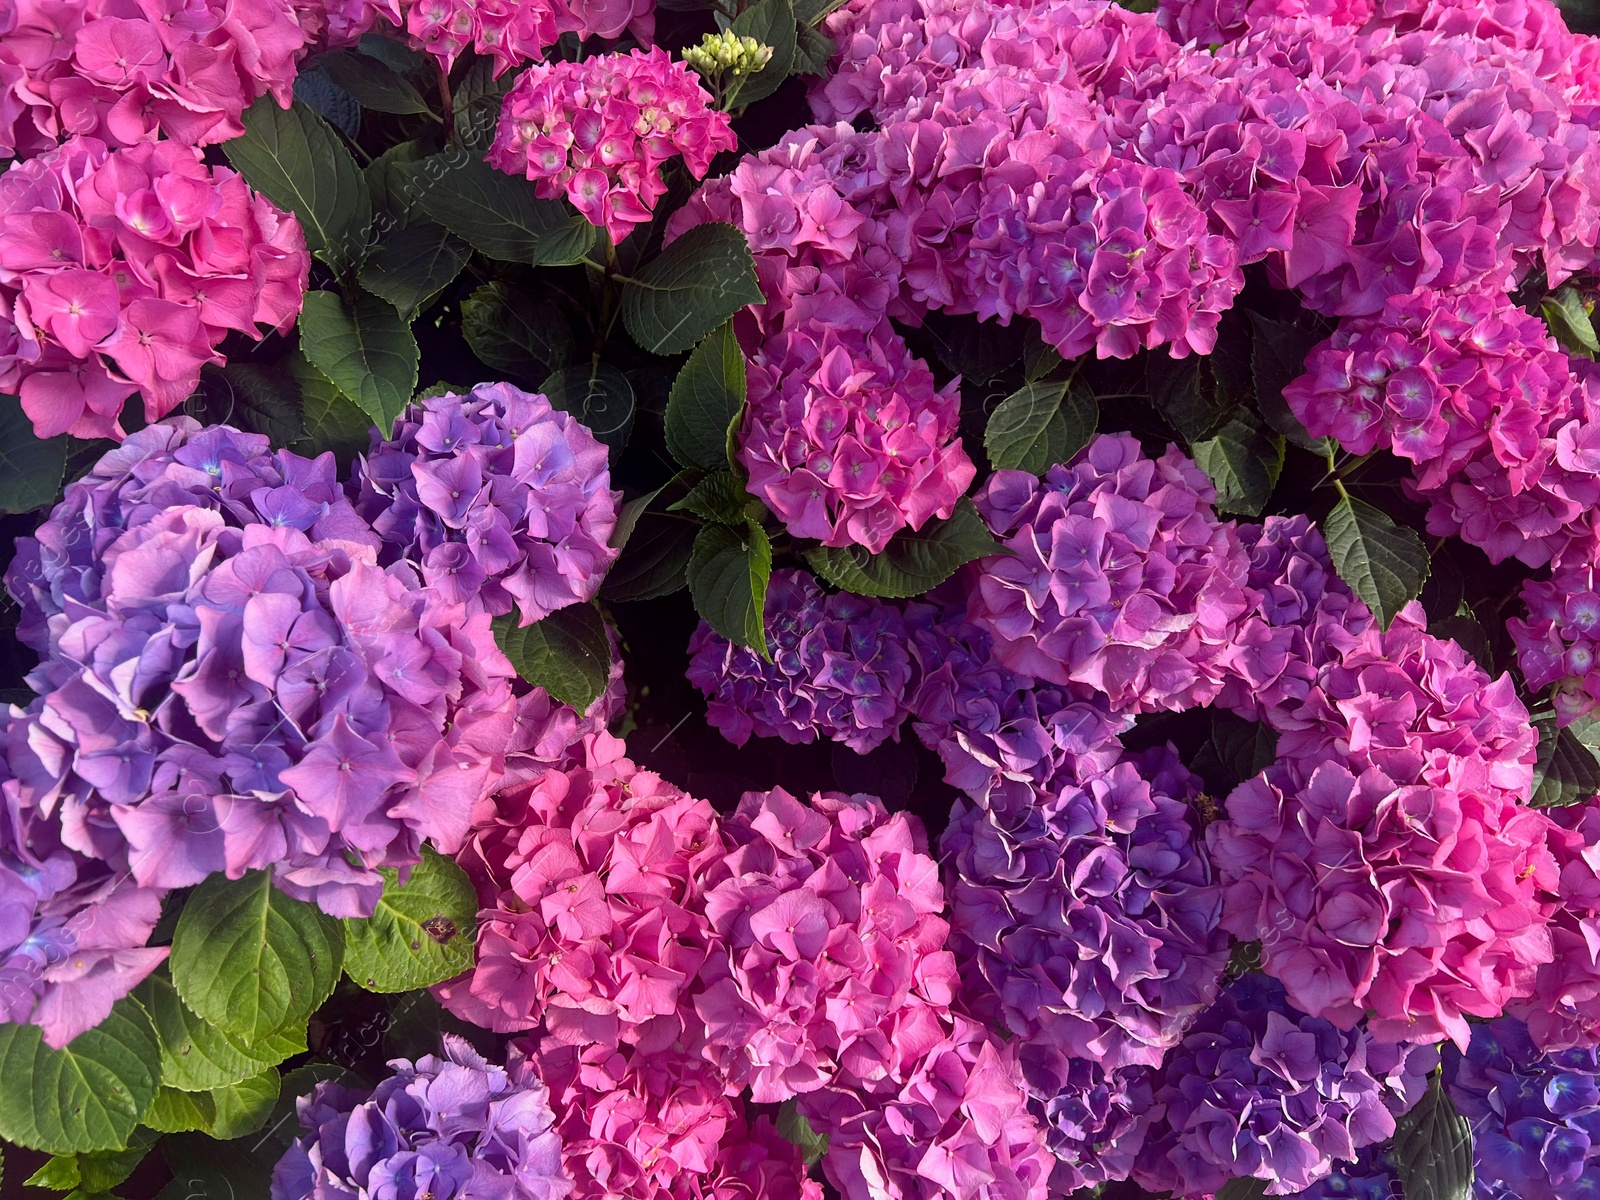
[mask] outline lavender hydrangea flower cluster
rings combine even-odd
[[[271,1200],[424,1200],[494,1196],[509,1200],[565,1200],[575,1186],[563,1166],[561,1144],[548,1090],[526,1064],[513,1061],[503,1068],[487,1061],[460,1038],[446,1035],[440,1056],[390,1062],[393,1073],[369,1091],[324,1081],[296,1103],[300,1123],[306,1131],[278,1162],[272,1181]]]
[[[1474,1192],[1478,1200],[1577,1200],[1600,1187],[1600,1139],[1596,1138],[1596,1120],[1600,1115],[1600,1052],[1592,1047],[1539,1054],[1521,1021],[1510,1017],[1475,1026],[1466,1051],[1447,1050],[1444,1075],[1447,1091],[1473,1127],[1476,1174]]]
[[[1279,984],[1263,977],[1246,975],[1228,984],[1217,1004],[1203,1014],[1164,1066],[1155,1090],[1156,1103],[1165,1107],[1161,1129],[1146,1142],[1132,1175],[1141,1187],[1191,1198],[1213,1193],[1232,1177],[1264,1178],[1275,1195],[1306,1189],[1330,1174],[1332,1159],[1355,1159],[1360,1148],[1385,1140],[1394,1133],[1396,1115],[1416,1104],[1439,1057],[1432,1048],[1380,1043],[1363,1030],[1341,1031],[1328,1021],[1302,1014],[1289,1005]]]
[[[743,745],[752,733],[807,744],[820,734],[865,755],[891,737],[896,738],[907,713],[906,694],[914,679],[903,616],[895,605],[846,593],[827,594],[808,573],[793,569],[773,571],[766,594],[765,631],[771,661],[726,639],[702,621],[689,646],[691,658],[686,677],[709,698],[707,719],[736,745]]]

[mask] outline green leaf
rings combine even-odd
[[[670,355],[687,350],[746,306],[762,302],[763,296],[756,277],[754,264],[745,235],[732,225],[712,222],[692,227],[623,286],[622,319],[629,333],[640,346],[657,354]]]
[[[764,629],[764,608],[772,561],[771,544],[763,528],[748,519],[741,529],[719,524],[705,526],[696,537],[685,572],[696,611],[719,633],[738,645],[749,647],[770,660]]]
[[[370,992],[401,992],[424,988],[462,973],[472,966],[477,895],[467,874],[452,860],[423,845],[421,862],[412,868],[408,880],[402,884],[393,868],[382,868],[384,890],[371,918],[344,918],[345,951],[344,969],[353,981]]]
[[[275,447],[286,447],[304,436],[299,390],[292,375],[281,366],[262,366],[246,362],[233,362],[215,372],[226,382],[230,402],[228,414],[224,422],[267,437]]]
[[[396,115],[425,114],[437,118],[416,88],[388,63],[354,50],[340,50],[318,55],[305,65],[311,69],[321,69],[337,85],[354,97],[365,109]]]
[[[25,1185],[59,1191],[79,1190],[88,1195],[100,1195],[108,1192],[128,1179],[155,1144],[156,1134],[152,1130],[141,1127],[134,1130],[126,1149],[104,1152],[54,1156],[25,1181]]]
[[[770,95],[778,89],[789,75],[795,55],[797,42],[796,18],[791,0],[758,0],[732,20],[729,30],[736,35],[753,37],[758,43],[772,48],[773,53],[766,66],[756,73],[735,78],[729,88],[726,104],[729,109],[746,106]]]
[[[1600,793],[1600,761],[1571,728],[1557,728],[1555,717],[1546,717],[1534,722],[1539,738],[1531,804],[1536,807],[1559,807],[1581,802]]]
[[[145,1125],[158,1132],[171,1134],[193,1131],[210,1131],[215,1110],[208,1092],[187,1092],[164,1086],[159,1089],[154,1101],[144,1116]]]
[[[292,1025],[300,1025],[332,992],[342,963],[343,939],[337,922],[312,904],[292,899],[272,886],[270,872],[257,870],[234,880],[213,874],[190,894],[177,923],[169,964],[176,991],[190,1010],[213,1026],[252,1044]]]
[[[825,75],[830,61],[837,52],[835,40],[810,25],[801,25],[798,30],[795,54],[790,73],[798,75],[819,76]]]
[[[289,369],[300,390],[303,437],[290,448],[313,457],[324,452],[333,452],[342,467],[347,467],[355,456],[369,450],[373,422],[340,392],[338,388],[297,350],[288,360]]]
[[[519,76],[513,72],[507,72],[496,79],[494,58],[486,55],[477,58],[471,63],[453,93],[454,123],[453,135],[460,143],[482,155],[487,152],[495,134],[504,97]]]
[[[665,418],[665,437],[669,451],[681,465],[715,471],[730,465],[729,448],[743,414],[747,385],[745,360],[730,322],[711,332],[695,349],[672,383]]]
[[[989,416],[983,440],[991,465],[996,469],[1015,469],[1042,476],[1050,466],[1070,461],[1092,438],[1099,418],[1098,404],[1087,386],[1070,386],[1067,382],[1049,383],[1030,382],[1001,402]]]
[[[1283,388],[1304,373],[1306,360],[1310,352],[1323,338],[1289,323],[1272,320],[1252,311],[1251,365],[1258,409],[1269,425],[1295,445],[1318,454],[1324,454],[1331,443],[1327,438],[1313,438],[1294,414],[1283,396]]]
[[[360,274],[361,286],[390,302],[405,320],[410,321],[456,278],[470,257],[471,247],[443,227],[427,220],[411,223],[386,235],[363,263]]]
[[[29,512],[54,502],[61,488],[65,473],[69,439],[64,435],[46,439],[39,439],[17,396],[0,393],[0,513],[8,514]]]
[[[687,568],[698,531],[697,525],[690,520],[647,511],[641,514],[623,551],[608,573],[601,589],[601,596],[609,602],[645,601],[671,595],[687,586]]]
[[[492,624],[496,642],[521,677],[581,713],[586,711],[607,686],[611,665],[611,650],[603,616],[592,602],[558,609],[532,625],[518,626],[515,612],[495,619]]]
[[[459,145],[411,167],[412,185],[421,210],[488,257],[501,261],[540,265],[568,265],[582,261],[596,241],[596,228],[562,200],[544,200],[536,196],[533,183],[502,173]]]
[[[1597,338],[1591,316],[1580,292],[1574,287],[1566,286],[1544,297],[1541,303],[1542,316],[1552,335],[1568,350],[1592,358],[1600,351],[1600,342]]]
[[[324,120],[298,100],[286,111],[270,95],[259,98],[243,115],[244,135],[224,143],[224,153],[248,183],[279,207],[293,212],[303,228],[308,249],[342,275],[360,260],[366,251],[372,218],[371,196],[365,177],[344,144]]]
[[[375,213],[384,214],[374,222],[385,228],[402,226],[409,221],[416,200],[412,169],[424,159],[420,141],[412,140],[392,146],[364,167]]]
[[[1183,359],[1175,359],[1161,353],[1152,353],[1146,356],[1146,379],[1152,403],[1161,415],[1187,445],[1204,439],[1225,423],[1233,407],[1233,402],[1216,396],[1209,367],[1203,356],[1191,355]]]
[[[1209,476],[1217,492],[1215,507],[1217,511],[1254,517],[1260,515],[1266,506],[1278,481],[1284,463],[1284,438],[1268,431],[1252,413],[1242,409],[1212,437],[1192,444],[1191,453],[1196,462]]]
[[[1443,1086],[1441,1077],[1436,1073],[1419,1105],[1398,1119],[1390,1153],[1406,1200],[1470,1200],[1473,1193],[1473,1142],[1470,1124],[1457,1110]]]
[[[1381,628],[1387,629],[1396,614],[1410,601],[1418,597],[1429,572],[1429,555],[1419,536],[1410,528],[1399,526],[1385,513],[1362,500],[1346,496],[1341,498],[1324,522],[1324,533],[1336,571],[1376,615]]]
[[[828,1134],[815,1131],[806,1116],[798,1111],[796,1099],[791,1098],[781,1104],[776,1124],[778,1134],[801,1150],[805,1165],[809,1167],[818,1162],[827,1151],[830,1140]]]
[[[1486,631],[1464,601],[1456,614],[1436,621],[1430,619],[1427,632],[1441,639],[1453,640],[1475,660],[1491,677],[1495,674],[1493,649]]]
[[[547,296],[536,295],[517,285],[496,280],[477,289],[462,304],[462,333],[475,356],[487,365],[534,383],[565,365],[573,353],[573,335],[564,311]]]
[[[1266,1195],[1267,1181],[1251,1177],[1234,1178],[1224,1184],[1216,1194],[1215,1200],[1262,1200]]]
[[[612,463],[626,446],[633,426],[635,414],[635,393],[629,378],[620,370],[605,361],[582,366],[565,368],[555,371],[542,382],[539,389],[555,408],[573,415],[612,451]]]
[[[1246,720],[1233,714],[1218,710],[1213,714],[1210,741],[1219,759],[1235,780],[1241,782],[1251,779],[1277,760],[1277,733],[1265,724]]]
[[[152,1017],[161,1043],[161,1080],[163,1087],[189,1092],[201,1092],[236,1084],[308,1048],[304,1028],[287,1027],[251,1044],[220,1031],[197,1016],[183,1003],[167,972],[163,970],[149,976],[134,993]]]
[[[881,554],[871,555],[861,546],[834,548],[816,547],[804,555],[813,569],[836,587],[862,595],[889,598],[906,598],[921,595],[949,578],[959,567],[986,555],[1009,552],[994,539],[969,499],[961,499],[948,521],[931,521],[919,531],[903,530],[892,538]]]
[[[52,1156],[24,1181],[24,1186],[28,1186],[57,1191],[69,1191],[78,1187],[81,1179],[78,1155],[67,1154]]]
[[[705,520],[735,526],[742,526],[748,517],[746,506],[752,498],[737,475],[730,471],[718,471],[701,480],[683,499],[669,506],[669,511],[689,511]]]
[[[300,318],[300,348],[308,360],[388,436],[394,420],[409,403],[417,385],[419,350],[409,325],[388,302],[371,295],[361,294],[353,311],[334,293],[323,291],[307,292]]]
[[[263,1072],[228,1087],[215,1089],[205,1094],[212,1108],[212,1117],[208,1132],[218,1140],[231,1140],[260,1130],[267,1122],[279,1098],[281,1080],[276,1067],[269,1067]]]
[[[0,1024],[0,1138],[28,1148],[59,1154],[119,1150],[127,1146],[133,1131],[156,1094],[160,1069],[160,1050],[152,1021],[135,999],[125,998],[115,1004],[107,1018],[57,1051],[44,1043],[38,1025]]]

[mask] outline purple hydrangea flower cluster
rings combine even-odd
[[[1052,1194],[1070,1194],[1108,1182],[1128,1179],[1161,1111],[1155,1107],[1154,1088],[1156,1069],[1144,1065],[1107,1070],[1090,1058],[1065,1059],[1047,1047],[1042,1056],[1026,1043],[1019,1051],[1029,1105],[1045,1129],[1046,1144],[1056,1159],[1050,1182]],[[1042,1072],[1034,1067],[1042,1057]]]
[[[1363,1149],[1353,1162],[1338,1162],[1332,1173],[1298,1194],[1296,1200],[1396,1200],[1403,1195],[1396,1171],[1384,1145],[1376,1144]]]
[[[1271,1194],[1293,1194],[1329,1176],[1334,1159],[1355,1160],[1360,1149],[1391,1137],[1397,1116],[1419,1101],[1438,1056],[1432,1048],[1380,1043],[1362,1029],[1343,1031],[1325,1019],[1308,1016],[1291,1007],[1276,981],[1248,974],[1228,984],[1215,1004],[1202,1015],[1163,1067],[1155,1089],[1155,1102],[1165,1108],[1161,1123],[1146,1142],[1132,1175],[1141,1187],[1185,1198],[1210,1196],[1229,1179],[1242,1176],[1267,1180]]]
[[[967,964],[966,993],[980,1014],[1029,1045],[1029,1084],[1047,1099],[1069,1081],[1073,1060],[1086,1059],[1105,1069],[1160,1064],[1194,1017],[1214,999],[1228,955],[1228,936],[1219,927],[1223,897],[1200,844],[1200,819],[1191,804],[1203,787],[1168,747],[1124,762],[1083,784],[1040,795],[1034,807],[1012,814],[959,806],[940,844],[952,868],[952,949]]]
[[[1580,1200],[1600,1188],[1600,1141],[1596,1127],[1600,1117],[1600,1050],[1572,1048],[1541,1056],[1521,1021],[1510,1017],[1474,1026],[1466,1052],[1447,1050],[1444,1075],[1447,1091],[1473,1127],[1476,1174],[1474,1192],[1478,1200]]]
[[[618,552],[609,546],[620,496],[610,490],[606,448],[571,415],[554,409],[545,397],[499,383],[479,385],[463,397],[448,393],[411,406],[396,423],[393,438],[375,441],[356,477],[356,505],[393,554],[410,563],[447,604],[471,605],[474,600],[495,617],[517,609],[524,627],[563,607],[591,599]]]
[[[563,1166],[561,1141],[546,1087],[524,1061],[503,1068],[487,1061],[460,1038],[445,1035],[442,1057],[391,1061],[393,1073],[369,1091],[323,1081],[296,1104],[304,1134],[291,1146],[274,1170],[271,1200],[454,1200],[490,1196],[508,1200],[564,1200],[575,1186]]]
[[[1600,706],[1600,597],[1593,564],[1558,569],[1550,579],[1525,581],[1520,593],[1527,616],[1510,618],[1506,625],[1516,648],[1518,663],[1530,689],[1552,688],[1553,703],[1562,726]]]
[[[1122,756],[1120,736],[1133,726],[1133,717],[1112,715],[1104,698],[1087,685],[1043,683],[999,664],[991,635],[966,619],[965,598],[959,603],[914,603],[905,614],[922,680],[909,701],[918,737],[939,755],[946,768],[945,780],[981,805],[1009,812],[1032,807],[1036,795],[1049,795],[1111,769]]]
[[[897,740],[907,712],[907,693],[914,677],[904,618],[896,605],[845,593],[827,594],[805,571],[786,569],[772,572],[765,600],[765,634],[771,662],[723,637],[702,621],[690,642],[687,678],[708,697],[707,719],[735,745],[743,745],[752,733],[778,737],[789,743],[809,743],[819,734],[865,755],[891,737]]]
[[[1087,684],[1106,696],[1114,712],[1131,713],[1195,707],[1215,699],[1232,672],[1239,624],[1251,607],[1246,585],[1248,562],[1232,524],[1219,522],[1209,507],[1216,494],[1207,475],[1174,448],[1157,460],[1148,459],[1130,435],[1101,435],[1069,466],[1052,467],[1042,479],[1017,471],[997,471],[978,493],[979,512],[1012,555],[984,560],[970,604],[970,619],[993,637],[995,657],[1006,667],[1056,684]]]

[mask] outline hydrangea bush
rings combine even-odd
[[[1600,38],[1551,0],[252,0],[0,0],[0,520],[6,531],[0,746],[0,1144],[11,1178],[79,1200],[266,1196],[276,1200],[1389,1200],[1582,1200],[1600,1194],[1600,609]]]

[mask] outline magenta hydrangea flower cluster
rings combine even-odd
[[[299,313],[311,263],[299,223],[250,190],[242,178],[224,167],[206,167],[199,152],[176,142],[143,142],[113,151],[94,138],[75,138],[58,149],[11,167],[0,178],[0,388],[18,395],[40,438],[65,433],[81,438],[122,437],[119,416],[129,395],[142,393],[146,420],[158,420],[183,402],[196,389],[202,365],[224,361],[217,347],[231,330],[260,339],[262,326],[287,332]]]
[[[529,67],[505,97],[488,161],[500,170],[535,181],[540,197],[565,198],[592,224],[606,230],[614,244],[623,240],[636,226],[649,221],[656,201],[668,190],[660,170],[666,161],[678,155],[694,179],[704,178],[716,153],[736,147],[728,116],[712,107],[712,99],[689,68],[657,48]]]
[[[1510,1017],[1474,1026],[1470,1044],[1463,1053],[1452,1048],[1446,1052],[1444,1079],[1448,1092],[1473,1129],[1476,1173],[1474,1195],[1479,1200],[1577,1200],[1600,1187],[1600,1141],[1595,1138],[1596,1119],[1600,1116],[1600,1052],[1592,1047],[1540,1054],[1521,1021]]]
[[[1558,568],[1548,580],[1527,580],[1520,591],[1527,616],[1510,618],[1506,625],[1516,648],[1518,664],[1531,689],[1551,689],[1552,700],[1562,726],[1600,706],[1600,671],[1595,663],[1600,644],[1600,588],[1596,587],[1594,565],[1574,566]]]
[[[1439,1055],[1433,1048],[1382,1043],[1361,1029],[1343,1030],[1328,1021],[1295,1011],[1275,981],[1246,975],[1226,986],[1218,1003],[1200,1017],[1164,1067],[1155,1088],[1156,1103],[1164,1108],[1160,1129],[1145,1144],[1132,1176],[1142,1188],[1189,1197],[1213,1194],[1233,1177],[1266,1179],[1278,1195],[1298,1192],[1329,1176],[1333,1159],[1354,1160],[1359,1149],[1385,1140],[1394,1133],[1396,1117],[1420,1100]]]
[[[915,679],[903,614],[895,605],[846,593],[827,594],[805,571],[786,569],[772,573],[765,600],[765,635],[771,662],[723,637],[702,620],[689,645],[688,679],[708,697],[707,720],[737,746],[754,734],[779,737],[791,743],[809,743],[820,734],[865,755],[898,732],[908,712],[907,694]]]
[[[269,95],[287,109],[298,63],[322,28],[319,6],[286,0],[201,0],[176,6],[163,0],[17,0],[0,11],[0,156],[27,157],[50,149],[72,135],[90,136],[115,146],[130,146],[162,137],[191,147],[218,143],[243,135],[242,114],[258,97]]]
[[[1219,693],[1231,669],[1237,628],[1249,607],[1245,586],[1247,561],[1234,528],[1217,520],[1209,507],[1216,494],[1207,475],[1175,450],[1150,461],[1130,435],[1102,435],[1069,467],[1052,467],[1042,479],[1019,471],[996,471],[977,496],[979,511],[1013,556],[986,560],[976,583],[970,618],[994,639],[994,654],[1003,666],[1058,684],[1086,684],[1107,697],[1114,711],[1129,713],[1188,708],[1209,702]]]
[[[615,529],[618,495],[609,489],[608,449],[571,415],[553,408],[547,398],[500,383],[479,385],[463,397],[449,394],[421,401],[401,416],[390,439],[376,444],[358,468],[356,506],[389,548],[419,571],[426,585],[450,604],[481,608],[495,617],[516,610],[524,627],[556,610],[591,598],[618,552],[608,544]]]
[[[1600,1045],[1600,803],[1591,798],[1583,803],[1549,810],[1548,844],[1559,873],[1553,890],[1561,899],[1551,918],[1552,958],[1539,966],[1530,993],[1508,1005],[1507,1012],[1525,1023],[1530,1038],[1542,1053]]]
[[[1459,535],[1497,561],[1513,556],[1532,566],[1590,557],[1594,540],[1587,516],[1600,497],[1600,405],[1591,396],[1593,371],[1574,367],[1540,322],[1503,297],[1475,294],[1452,296],[1426,291],[1391,297],[1380,314],[1350,319],[1308,357],[1306,373],[1283,390],[1292,409],[1314,436],[1332,436],[1350,453],[1367,454],[1380,445],[1414,463],[1413,496],[1429,504],[1428,529],[1438,535]]]
[[[505,1068],[485,1060],[462,1038],[446,1035],[442,1055],[389,1062],[392,1073],[369,1091],[326,1080],[297,1101],[297,1115],[305,1133],[292,1144],[274,1170],[271,1200],[415,1200],[497,1195],[507,1200],[562,1200],[573,1193],[573,1182],[563,1169],[562,1146],[548,1090],[526,1063],[512,1059]]]

